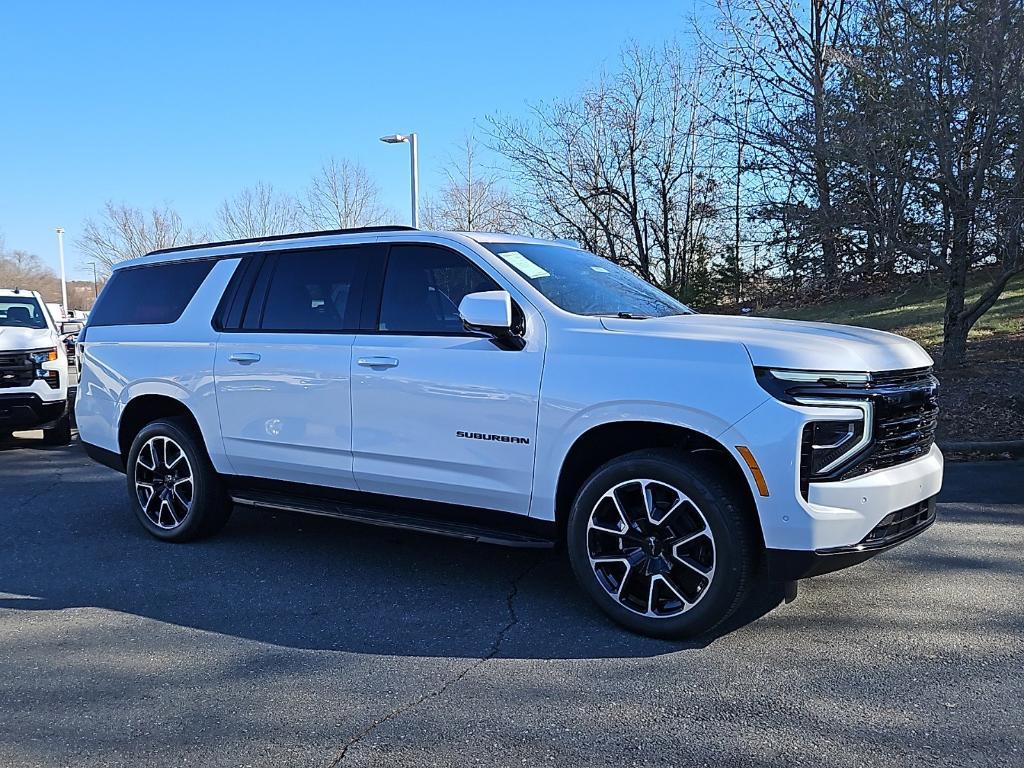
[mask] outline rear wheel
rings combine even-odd
[[[180,542],[211,535],[222,529],[231,514],[231,505],[220,478],[210,462],[201,439],[187,424],[176,419],[168,419],[150,423],[139,432],[132,444],[127,461],[127,477],[128,493],[138,518],[149,533],[162,540]]]
[[[711,462],[671,451],[643,451],[620,457],[599,468],[579,491],[568,520],[567,545],[574,572],[582,587],[606,614],[622,625],[641,634],[676,639],[698,636],[726,620],[746,597],[760,556],[745,499],[733,490]]]

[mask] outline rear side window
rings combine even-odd
[[[342,248],[287,252],[278,255],[266,292],[260,328],[265,331],[318,332],[358,331],[362,303],[364,248]]]
[[[379,330],[394,333],[404,333],[446,335],[466,333],[458,309],[461,299],[469,293],[499,290],[497,283],[464,257],[447,249],[428,246],[405,245],[391,247],[382,295]]]
[[[116,270],[101,294],[89,318],[89,327],[127,325],[165,324],[176,322],[198,288],[214,266],[214,260],[200,261],[178,262],[142,267],[135,267]]]

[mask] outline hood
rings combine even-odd
[[[57,339],[49,328],[39,329],[0,326],[0,352],[9,352],[50,348],[57,346]]]
[[[737,342],[743,344],[755,366],[811,370],[846,371],[885,371],[925,367],[932,365],[932,359],[917,343],[896,334],[865,328],[824,323],[736,316],[695,314],[637,320],[602,317],[602,322],[608,330],[644,335]]]

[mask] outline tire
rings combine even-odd
[[[701,456],[666,450],[634,452],[610,461],[595,472],[579,490],[568,519],[566,542],[572,568],[582,588],[612,620],[639,634],[666,639],[689,639],[705,634],[726,620],[747,597],[762,555],[748,500],[734,489],[713,462]]]
[[[71,420],[69,412],[67,410],[53,427],[43,430],[43,440],[46,445],[66,445],[70,443],[72,439],[71,428]]]
[[[209,460],[202,439],[188,423],[180,419],[169,418],[150,423],[141,430],[133,441],[126,464],[127,488],[131,505],[143,527],[153,536],[164,541],[185,542],[213,535],[222,529],[230,516],[232,507],[221,480]]]

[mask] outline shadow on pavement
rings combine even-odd
[[[224,532],[214,539],[187,545],[162,544],[146,535],[127,506],[123,476],[91,464],[75,444],[69,448],[5,452],[0,459],[0,523],[5,531],[0,550],[0,597],[0,609],[51,610],[91,606],[286,647],[414,656],[477,657],[494,644],[503,627],[515,642],[504,643],[499,655],[541,659],[651,656],[705,645],[760,618],[782,601],[782,585],[774,585],[739,612],[717,635],[694,644],[661,642],[629,634],[608,622],[577,588],[561,553],[511,550],[310,517],[237,510]]]

